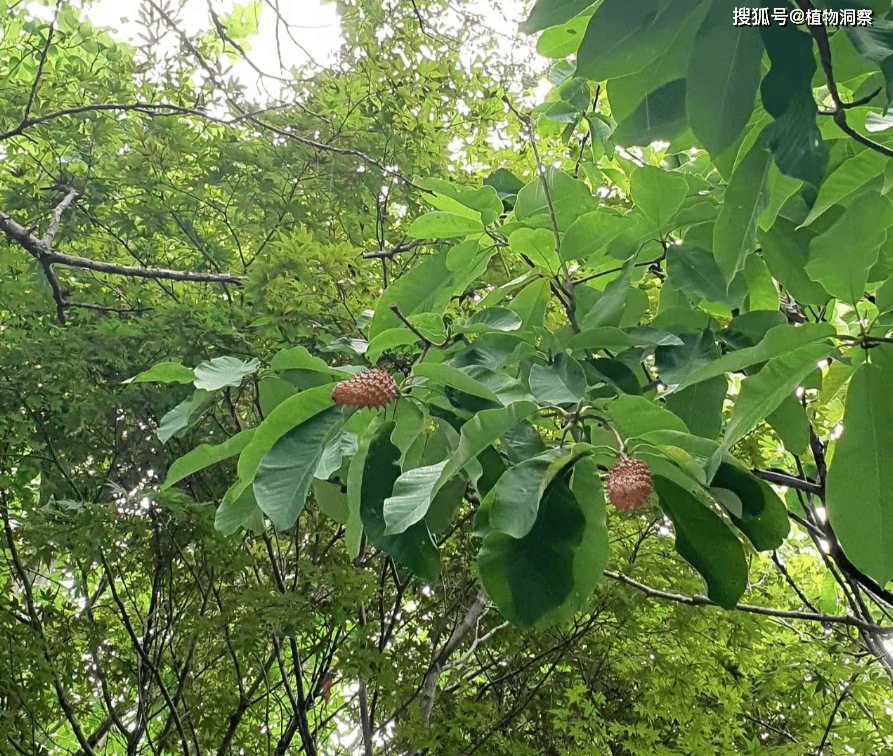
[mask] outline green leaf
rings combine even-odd
[[[886,83],[886,94],[888,103],[893,95],[893,62],[891,58],[893,54],[893,22],[886,19],[873,18],[871,26],[844,27],[844,31],[855,49],[863,58],[876,64],[883,75]]]
[[[343,525],[347,523],[349,516],[349,510],[346,493],[342,489],[340,484],[314,478],[311,484],[312,493],[320,511],[326,516]]]
[[[685,130],[688,124],[685,110],[686,92],[686,79],[680,78],[663,85],[647,94],[631,114],[618,125],[613,135],[614,143],[630,146],[635,145],[646,146],[657,140],[671,141]]]
[[[560,263],[555,246],[555,238],[551,230],[543,229],[534,229],[522,228],[511,233],[509,237],[509,245],[515,254],[525,256],[535,265],[543,267],[554,274],[558,271]]]
[[[525,184],[512,173],[504,168],[500,168],[493,172],[488,177],[484,179],[483,184],[494,188],[499,198],[504,201],[508,198],[516,195],[523,187]]]
[[[565,23],[545,30],[537,39],[536,50],[542,57],[559,60],[558,65],[566,64],[564,59],[576,53],[582,42],[589,20],[589,16],[581,15],[573,18]],[[575,64],[570,64],[570,71],[569,76],[574,74]],[[581,3],[587,0],[580,0]]]
[[[363,533],[363,525],[361,515],[361,502],[364,473],[370,446],[384,423],[383,418],[379,415],[372,420],[359,439],[357,451],[351,459],[347,476],[347,501],[348,513],[345,525],[345,545],[350,559],[356,559],[359,554]]]
[[[885,344],[870,350],[869,359],[857,368],[850,382],[843,421],[845,433],[836,443],[826,482],[829,520],[846,555],[858,569],[884,585],[893,577],[893,446],[893,404],[890,400],[890,388],[893,383],[893,355]]]
[[[832,295],[852,305],[861,298],[867,284],[869,271],[878,259],[879,249],[886,238],[887,227],[893,224],[893,205],[887,197],[870,191],[861,195],[847,208],[842,216],[826,231],[813,239],[809,244],[810,258],[805,270],[812,279],[819,282]]]
[[[526,34],[530,34],[562,24],[572,19],[593,4],[594,0],[537,0],[527,19],[519,25],[519,32]]]
[[[747,565],[742,545],[722,519],[707,506],[696,499],[690,492],[671,480],[660,475],[654,475],[654,485],[663,511],[672,520],[676,536],[675,549],[704,579],[707,585],[707,595],[713,602],[726,609],[733,609],[747,587]]]
[[[479,309],[463,325],[454,327],[453,331],[457,333],[485,333],[491,331],[497,331],[508,332],[518,330],[522,324],[522,320],[511,310],[497,307]]]
[[[626,261],[618,275],[608,283],[602,295],[584,317],[581,326],[583,330],[590,330],[605,326],[619,326],[630,290],[631,277],[635,261],[635,254]]]
[[[397,463],[401,455],[399,450],[389,439],[394,427],[393,421],[381,425],[370,440],[364,463],[360,501],[360,514],[364,530],[370,543],[390,556],[400,564],[429,582],[436,582],[439,569],[439,553],[424,522],[417,522],[403,532],[396,535],[385,535],[384,504],[400,475],[400,469]]]
[[[209,362],[198,365],[195,369],[194,385],[199,389],[212,391],[229,386],[238,387],[246,376],[255,373],[260,366],[260,361],[255,358],[247,363],[230,356],[216,357]]]
[[[309,370],[340,378],[344,378],[344,373],[332,368],[317,356],[311,355],[304,346],[295,346],[281,351],[274,355],[270,364],[271,369],[276,371],[297,370]]]
[[[242,431],[219,445],[202,444],[173,462],[170,467],[166,478],[161,487],[163,491],[188,476],[219,462],[240,453],[251,439],[255,431],[254,427]]]
[[[846,160],[823,181],[819,189],[818,196],[808,215],[800,227],[808,226],[828,209],[854,195],[875,177],[881,174],[889,163],[889,158],[871,149],[865,149],[852,158]]]
[[[710,252],[693,246],[682,244],[668,246],[666,257],[666,270],[673,287],[692,296],[695,301],[703,299],[709,302],[730,303],[727,284],[716,260]]]
[[[505,533],[491,532],[484,539],[477,560],[479,576],[484,589],[506,619],[519,625],[544,627],[549,624],[566,620],[584,605],[600,578],[608,556],[608,546],[603,493],[595,462],[585,457],[553,481],[540,501],[534,524],[522,538],[513,538]]]
[[[836,614],[838,610],[837,587],[837,581],[834,573],[829,570],[825,572],[822,581],[820,592],[817,601],[817,605],[820,611],[831,615]]]
[[[549,197],[559,231],[563,232],[578,218],[587,212],[598,209],[598,200],[592,196],[586,184],[551,166],[545,168],[545,180],[549,190]],[[516,220],[521,221],[539,215],[549,216],[549,204],[541,180],[537,177],[519,191],[514,210]],[[554,238],[552,238],[552,249],[554,252]]]
[[[250,487],[243,490],[240,496],[232,501],[227,496],[222,500],[215,513],[215,529],[225,535],[231,535],[250,520],[255,512],[259,512],[253,491]]]
[[[825,323],[805,323],[798,326],[785,324],[774,327],[767,332],[765,338],[756,346],[727,353],[716,360],[693,371],[680,382],[679,389],[728,372],[739,372],[744,369],[787,353],[815,341],[826,338],[836,333],[834,327]]]
[[[545,366],[537,364],[532,365],[529,377],[530,390],[537,402],[543,405],[557,405],[565,403],[577,404],[585,396],[586,388],[586,378],[582,368],[577,361],[563,353],[559,353],[552,364]]]
[[[522,401],[511,404],[507,407],[481,411],[462,426],[458,448],[448,460],[431,465],[404,472],[396,482],[392,496],[385,501],[384,516],[388,526],[386,533],[390,535],[401,532],[423,518],[438,490],[451,478],[498,438],[538,409],[533,402]]]
[[[461,370],[445,363],[421,363],[413,366],[413,375],[429,379],[471,395],[497,403],[501,403],[498,396],[482,384]]]
[[[606,207],[597,211],[584,214],[575,220],[563,235],[560,248],[560,257],[562,261],[588,258],[606,247],[612,241],[628,230],[633,221],[633,217],[616,214]]]
[[[471,218],[453,213],[440,211],[435,211],[417,218],[405,232],[410,237],[416,239],[445,239],[465,236],[478,232],[482,233],[485,229],[479,218]]]
[[[316,415],[333,406],[331,395],[333,383],[303,391],[279,404],[256,429],[252,438],[240,454],[237,468],[239,480],[243,487],[250,485],[262,460],[282,436]]]
[[[733,144],[748,122],[753,109],[755,96],[759,83],[763,44],[757,29],[746,26],[735,26],[729,22],[736,4],[734,0],[715,0],[696,35],[688,67],[686,95],[686,110],[692,131],[704,147],[713,155],[718,155]]]
[[[830,297],[821,285],[810,279],[805,270],[805,266],[809,259],[809,242],[816,235],[808,229],[795,230],[795,224],[780,216],[768,232],[758,232],[763,257],[772,275],[791,295],[800,304],[825,305]]]
[[[658,430],[672,430],[687,433],[687,428],[681,419],[658,404],[642,396],[625,394],[619,396],[608,405],[608,414],[624,440],[640,437],[647,433]]]
[[[549,281],[545,278],[540,278],[527,285],[516,295],[512,299],[507,308],[520,319],[522,326],[527,329],[542,327],[550,294]]]
[[[679,334],[683,344],[679,346],[658,346],[655,350],[655,364],[660,379],[664,384],[672,385],[681,383],[687,375],[697,369],[714,361],[719,355],[719,351],[712,333],[708,328],[698,334]]]
[[[761,99],[766,110],[775,120],[763,132],[779,171],[784,175],[800,179],[817,187],[821,181],[828,158],[816,121],[818,109],[812,92],[812,78],[816,68],[811,35],[791,25],[772,24],[771,26],[760,26],[759,30],[772,65],[761,85]]]
[[[729,511],[730,518],[735,525],[751,542],[758,551],[769,551],[779,548],[790,530],[786,507],[784,503],[766,482],[758,478],[732,461],[722,461],[710,484],[716,489],[729,491],[734,494],[741,511],[737,512]]]
[[[692,434],[713,439],[719,435],[721,429],[723,404],[728,388],[727,381],[724,376],[718,376],[665,396],[666,408],[682,419]]]
[[[331,436],[327,442],[314,473],[314,477],[323,480],[328,480],[330,476],[341,468],[343,458],[350,457],[357,452],[357,435],[351,432],[341,431]]]
[[[816,369],[816,362],[828,356],[832,348],[831,344],[821,343],[802,346],[786,354],[773,358],[757,373],[746,378],[742,383],[729,424],[726,429],[723,444],[727,448],[738,441],[759,422],[764,419],[780,405],[786,397],[792,395],[795,389],[805,377]]]
[[[688,184],[682,176],[653,166],[642,166],[635,169],[630,177],[630,192],[632,201],[654,225],[659,234],[670,230],[669,223],[679,209],[688,192]]]
[[[418,185],[433,191],[434,195],[425,195],[424,199],[438,209],[471,218],[478,219],[486,226],[491,224],[503,211],[503,204],[494,188],[486,185],[472,189],[466,189],[441,179],[428,177],[418,181]]]
[[[439,315],[443,314],[453,294],[466,289],[469,282],[473,281],[485,268],[494,250],[476,259],[473,266],[459,271],[450,271],[446,265],[447,251],[429,257],[413,267],[389,286],[378,299],[367,337],[371,340],[387,329],[401,327],[401,320],[390,310],[390,304],[395,303],[405,317],[424,312],[432,312]]]
[[[420,341],[419,337],[404,327],[389,329],[380,333],[370,341],[366,353],[366,357],[370,362],[375,363],[384,352],[400,346],[406,346],[418,343]]]
[[[765,206],[765,187],[770,155],[759,140],[735,168],[730,179],[713,233],[713,253],[726,282],[731,282],[737,272],[743,269],[745,257],[753,251],[756,245],[755,235],[759,218]]]
[[[562,449],[552,449],[541,455],[521,462],[509,468],[499,479],[487,498],[488,532],[502,532],[516,539],[523,538],[533,527],[536,521],[541,498],[556,478],[564,474],[573,463],[588,451],[586,444],[577,444],[570,453]]]
[[[284,530],[292,527],[306,502],[309,486],[329,438],[344,421],[340,407],[331,407],[301,423],[277,440],[259,464],[253,483],[253,488],[258,506],[279,530]]]
[[[692,23],[699,25],[706,7],[698,14],[698,6],[703,6],[702,0],[640,0],[631,3],[626,0],[604,0],[597,9],[589,23],[582,43],[578,51],[577,75],[595,81],[603,81],[637,72],[666,51],[684,27]]]
[[[191,426],[206,409],[213,403],[215,396],[212,392],[201,389],[196,389],[191,396],[172,409],[161,418],[156,434],[161,443],[166,443],[174,436],[180,434]]]
[[[189,384],[193,382],[195,378],[194,370],[184,366],[176,362],[161,362],[153,366],[149,369],[129,379],[123,381],[124,384],[148,382]]]
[[[804,407],[794,395],[790,395],[783,400],[776,409],[766,416],[766,420],[779,437],[789,453],[799,455],[805,454],[809,443],[809,422]]]

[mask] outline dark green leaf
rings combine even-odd
[[[710,599],[725,609],[733,609],[745,590],[747,583],[747,565],[741,543],[721,518],[707,506],[699,501],[688,491],[669,479],[659,475],[654,475],[654,485],[662,509],[673,523],[676,535],[675,550],[698,571],[707,584],[707,594]]]
[[[827,478],[827,505],[830,522],[846,555],[856,567],[883,585],[893,577],[893,515],[893,404],[890,400],[890,388],[893,383],[893,355],[885,344],[870,350],[870,362],[865,362],[856,369],[849,386],[844,417],[844,434],[837,442]]]
[[[686,98],[686,110],[692,130],[703,146],[713,155],[717,155],[733,144],[748,122],[754,106],[754,98],[759,85],[760,69],[763,45],[757,28],[746,26],[735,26],[728,21],[736,7],[735,0],[715,0],[697,33],[688,66]]]
[[[370,442],[365,456],[360,499],[360,514],[364,530],[370,543],[416,574],[430,582],[436,581],[439,570],[439,553],[424,522],[417,522],[397,535],[385,535],[384,503],[393,490],[401,471],[397,463],[400,457],[400,451],[389,439],[395,423],[389,422],[381,425]]]
[[[278,529],[283,530],[292,527],[305,504],[310,483],[329,438],[343,422],[343,415],[339,407],[331,407],[300,424],[279,439],[261,461],[254,479],[253,487],[257,504]]]

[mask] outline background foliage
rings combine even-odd
[[[258,14],[276,14],[284,34],[297,20],[273,2],[208,10],[206,29],[187,35],[179,7],[150,0],[141,5],[139,45],[94,27],[80,5],[0,1],[0,265],[0,552],[0,753],[249,753],[886,754],[890,740],[891,480],[893,259],[889,242],[889,3],[872,2],[873,26],[835,24],[841,4],[788,6],[812,14],[811,25],[736,25],[726,0],[542,1],[515,12],[548,67],[464,3],[340,2],[344,42],[336,61],[262,76],[266,94],[253,94],[228,66],[250,55]],[[600,481],[622,451],[647,462],[655,493],[631,515],[607,506]],[[369,365],[389,370],[402,396],[380,412],[333,406],[332,386]],[[543,98],[532,95],[540,74],[552,85]]]

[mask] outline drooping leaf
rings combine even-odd
[[[769,26],[760,26],[759,30],[772,65],[761,85],[761,98],[766,111],[776,120],[763,131],[778,169],[784,175],[800,179],[816,187],[821,181],[828,158],[816,121],[818,109],[812,91],[812,78],[816,68],[811,34],[798,30],[795,25],[774,23]]]
[[[360,497],[360,514],[364,530],[370,543],[390,556],[397,562],[429,582],[436,581],[439,570],[439,553],[424,522],[417,522],[403,532],[395,535],[385,535],[384,502],[391,493],[400,474],[400,469],[397,463],[401,455],[399,450],[390,440],[390,435],[394,428],[394,422],[387,422],[379,426],[369,443],[365,456]]]
[[[724,609],[733,609],[747,586],[747,565],[741,543],[721,518],[706,505],[696,499],[690,492],[673,481],[661,475],[654,475],[654,485],[662,509],[673,523],[676,536],[675,549],[703,578],[707,585],[707,596]]]
[[[310,484],[329,439],[343,422],[343,415],[339,407],[331,407],[300,424],[278,439],[259,464],[253,483],[254,494],[259,507],[278,529],[283,530],[292,527],[305,504]]]
[[[763,52],[763,44],[757,29],[749,26],[736,26],[729,22],[735,7],[735,0],[717,0],[711,4],[711,8],[696,34],[687,72],[686,110],[692,130],[703,146],[713,155],[717,155],[733,144],[747,123],[753,110],[756,91],[759,85],[760,63]]]
[[[726,282],[731,282],[737,272],[743,269],[745,257],[755,249],[757,224],[766,203],[765,186],[770,156],[762,142],[758,141],[736,167],[730,179],[713,233],[713,253]]]
[[[608,556],[604,498],[595,462],[585,457],[553,481],[539,502],[534,524],[521,539],[496,531],[489,532],[482,544],[477,561],[481,583],[504,617],[518,625],[542,627],[568,618],[584,604],[599,580]]]
[[[394,485],[393,494],[384,502],[384,513],[388,535],[399,533],[423,518],[438,490],[450,479],[500,436],[536,411],[537,405],[527,401],[518,401],[506,407],[481,411],[462,426],[458,448],[449,460],[403,472]]]
[[[845,433],[837,442],[826,480],[827,502],[829,520],[846,555],[856,567],[883,585],[893,577],[893,427],[893,404],[890,400],[890,388],[893,383],[893,356],[885,344],[871,350],[869,360],[858,367],[850,381],[843,420]]]

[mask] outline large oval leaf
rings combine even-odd
[[[660,475],[654,475],[654,484],[662,509],[672,521],[676,535],[675,549],[703,577],[707,585],[707,596],[722,608],[733,609],[747,587],[747,565],[742,545],[726,523],[709,507],[696,499],[691,493],[671,480]]]
[[[280,438],[262,460],[257,470],[253,485],[255,497],[258,505],[278,529],[286,529],[292,527],[305,504],[311,480],[325,449],[328,440],[343,422],[343,414],[340,407],[331,407],[297,426]]]
[[[514,538],[504,533],[492,532],[484,539],[477,561],[481,583],[502,614],[511,622],[526,626],[543,626],[566,619],[582,607],[600,578],[608,555],[604,497],[596,466],[590,458],[585,458],[555,479],[540,500],[534,524],[523,538]]]
[[[385,536],[384,503],[401,473],[398,464],[401,454],[400,449],[389,440],[396,423],[392,421],[379,425],[371,439],[364,458],[360,500],[360,515],[364,530],[370,543],[419,576],[431,582],[436,581],[439,570],[439,552],[424,522],[417,522],[400,534]]]
[[[827,503],[830,522],[847,557],[860,569],[883,585],[893,577],[893,403],[890,398],[890,388],[893,383],[893,354],[883,344],[871,351],[871,362],[864,363],[856,369],[849,386],[844,417],[844,435],[837,442],[827,477]]]

